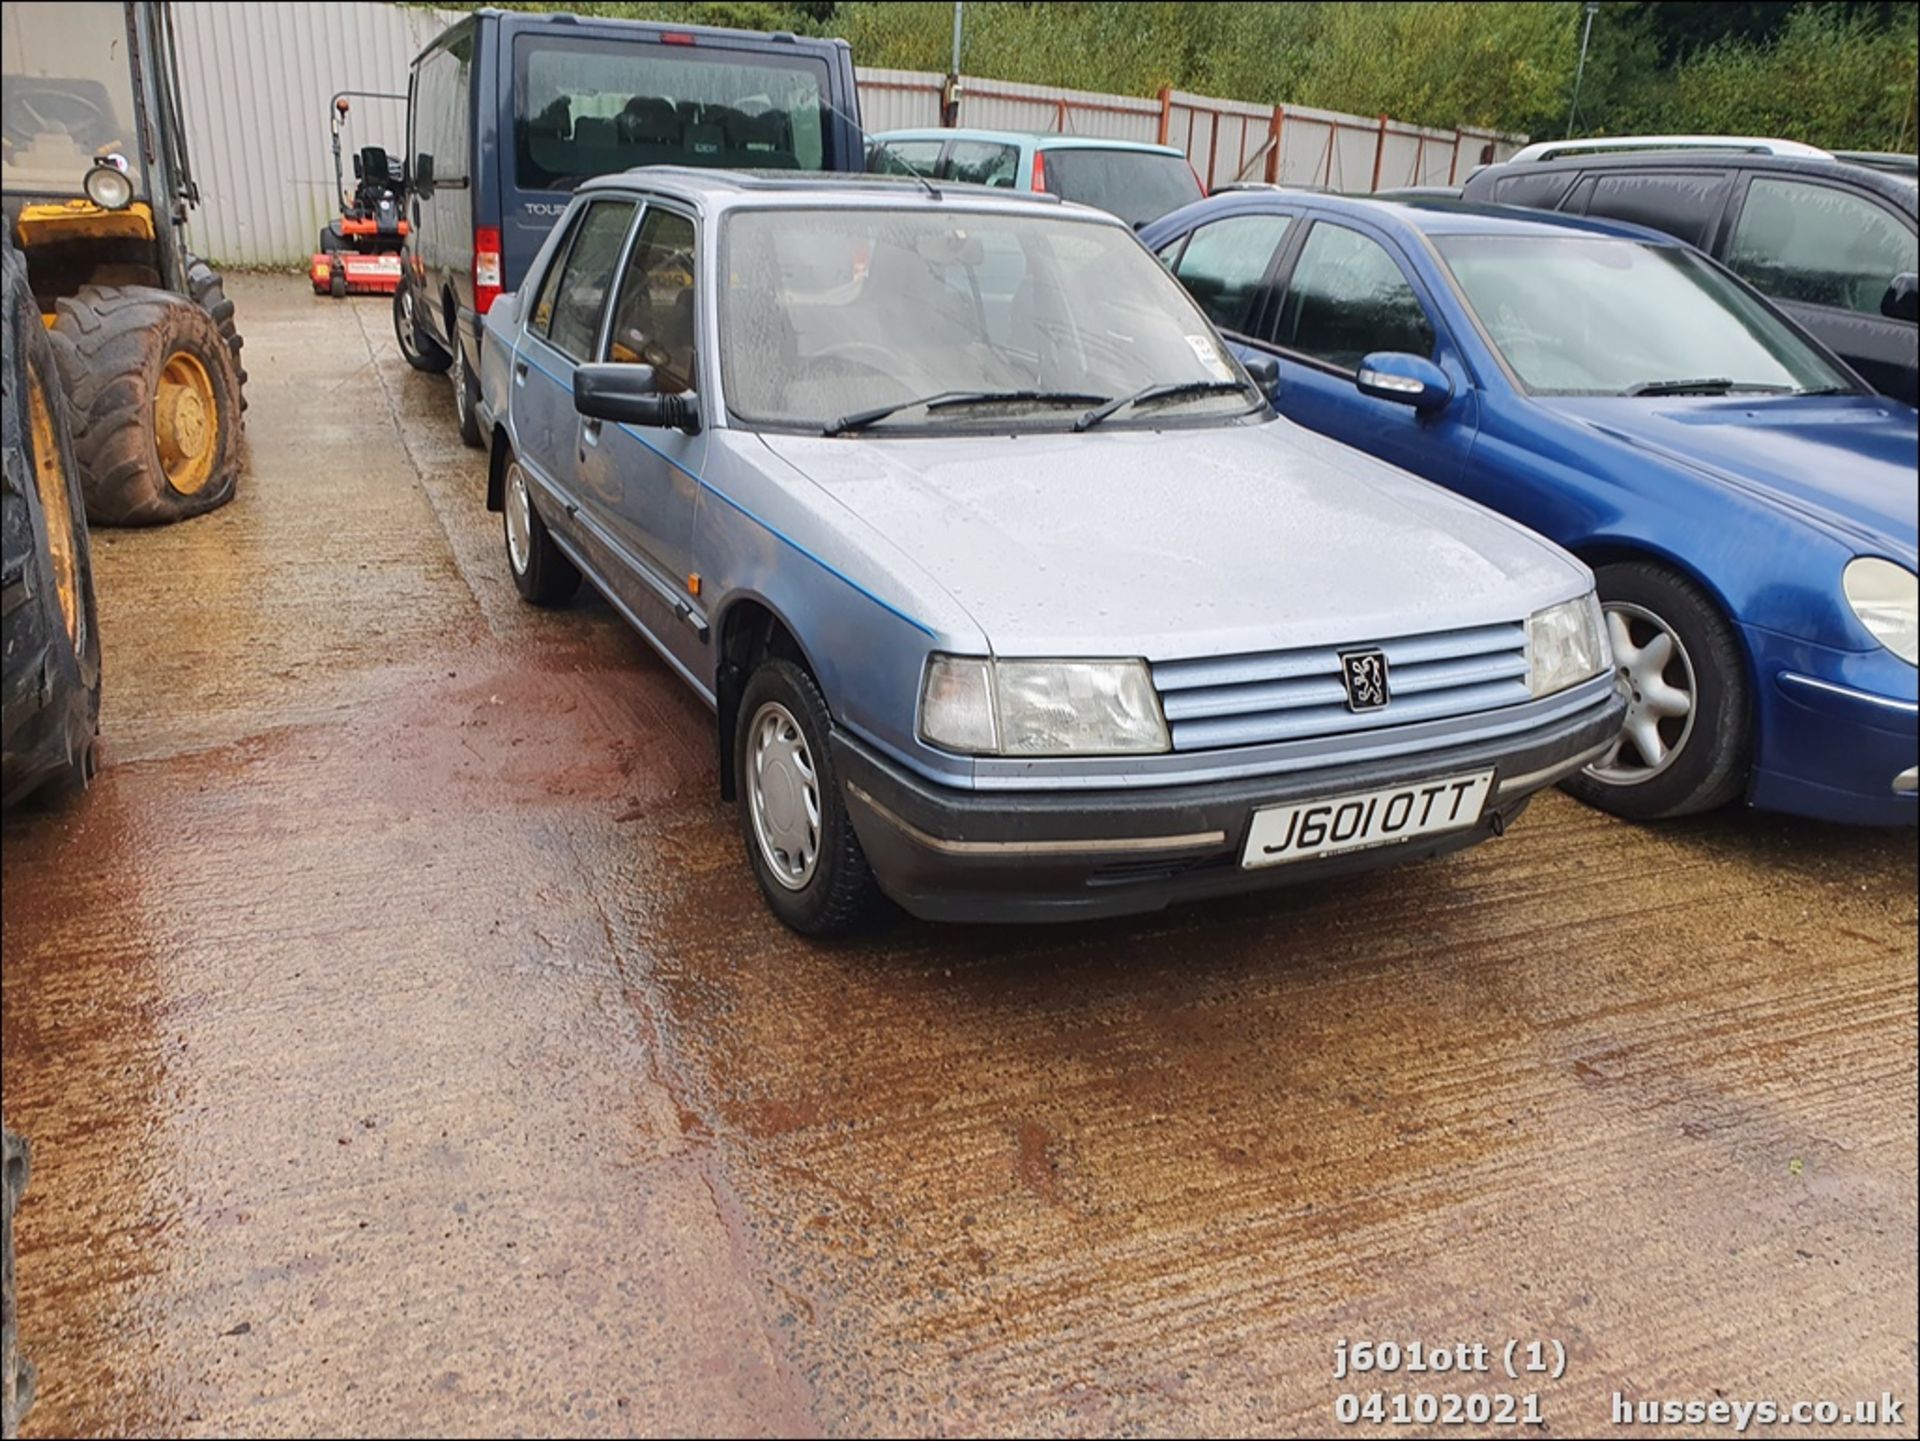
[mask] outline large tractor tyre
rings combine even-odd
[[[5,254],[5,362],[0,377],[0,407],[4,407],[4,493],[7,588],[5,664],[8,704],[31,711],[16,729],[6,766],[6,801],[31,793],[41,802],[58,802],[85,788],[93,776],[100,704],[101,648],[83,488],[71,438],[63,378],[18,254],[9,244]],[[25,692],[16,688],[28,667],[35,678]]]
[[[242,465],[241,404],[233,358],[212,315],[185,298],[150,288],[87,286],[76,297],[57,301],[56,352],[72,400],[74,445],[86,496],[86,516],[96,524],[131,526],[170,523],[214,509],[232,499]]]
[[[452,364],[452,356],[419,326],[415,308],[415,296],[411,285],[404,277],[394,293],[393,317],[397,343],[402,354],[412,368],[425,373],[444,374]]]
[[[190,297],[213,317],[232,354],[234,372],[239,388],[241,410],[246,408],[245,386],[248,376],[240,357],[244,341],[237,328],[234,303],[225,295],[222,275],[203,259],[188,253],[186,275],[187,290]]]
[[[23,1138],[0,1126],[4,1195],[3,1201],[4,1255],[0,1257],[0,1367],[4,1372],[4,1392],[0,1402],[0,1433],[9,1438],[18,1436],[20,1421],[32,1403],[35,1386],[35,1368],[20,1354],[15,1280],[14,1217],[28,1178],[28,1147]]]

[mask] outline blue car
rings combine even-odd
[[[1595,568],[1619,675],[1631,685],[1632,705],[1620,742],[1567,784],[1580,798],[1625,818],[1652,819],[1702,811],[1743,796],[1752,806],[1851,823],[1912,826],[1916,819],[1916,411],[1881,396],[1744,283],[1687,245],[1637,227],[1435,200],[1403,203],[1282,192],[1229,194],[1173,212],[1140,233],[1246,360],[1270,356],[1281,368],[1275,403],[1281,415],[1482,502],[1565,546]]]

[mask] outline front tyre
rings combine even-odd
[[[507,457],[503,482],[503,531],[509,569],[520,595],[531,604],[548,608],[566,605],[577,591],[581,579],[579,571],[554,542],[532,501],[531,484],[516,457]]]
[[[1737,636],[1712,600],[1693,583],[1651,562],[1627,562],[1597,567],[1596,580],[1619,676],[1630,688],[1629,708],[1622,732],[1611,748],[1564,787],[1581,800],[1628,820],[1655,820],[1703,812],[1728,803],[1744,790],[1751,761],[1751,688]]]
[[[810,673],[789,660],[769,658],[750,677],[738,707],[734,745],[740,795],[739,812],[746,852],[768,906],[785,925],[806,936],[843,936],[857,928],[877,906],[880,894],[847,812],[828,741],[831,723],[824,698]]]

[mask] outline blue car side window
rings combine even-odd
[[[1376,241],[1352,229],[1324,222],[1316,223],[1295,263],[1273,339],[1277,345],[1351,373],[1369,352],[1396,351],[1432,358],[1435,342],[1431,321],[1396,260]]]

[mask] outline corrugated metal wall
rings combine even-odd
[[[228,265],[302,264],[315,248],[319,230],[336,211],[328,120],[330,98],[341,89],[405,92],[411,58],[454,17],[447,12],[344,0],[316,3],[188,0],[175,5],[185,124],[202,203],[192,214],[189,229],[194,249]],[[356,101],[342,139],[346,155],[364,144],[382,144],[399,154],[404,148],[404,102]]]
[[[453,13],[360,0],[181,0],[175,7],[188,137],[203,201],[189,224],[195,249],[226,265],[303,264],[335,207],[328,115],[330,97],[342,88],[405,92],[411,58],[455,17]],[[987,128],[1061,132],[1145,141],[1158,139],[1164,117],[1168,142],[1182,147],[1209,186],[1244,177],[1367,191],[1400,184],[1439,184],[1463,177],[1489,144],[1503,158],[1525,140],[1472,130],[1423,130],[1397,122],[1297,107],[1274,107],[1173,92],[1166,99],[1099,94],[967,76],[962,82],[962,124]],[[862,121],[868,132],[939,124],[940,74],[860,67],[858,73]],[[404,147],[404,104],[357,100],[342,143],[348,153],[364,144]]]

